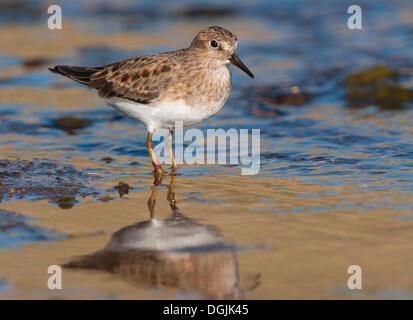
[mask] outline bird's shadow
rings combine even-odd
[[[149,219],[124,227],[113,234],[110,241],[103,249],[91,254],[70,260],[64,267],[104,270],[117,275],[123,280],[136,285],[154,288],[170,288],[177,289],[186,294],[208,299],[237,299],[244,298],[248,289],[240,289],[237,258],[234,246],[228,243],[216,227],[202,224],[185,216],[176,206],[174,187],[176,176],[170,176],[170,182],[168,186],[167,198],[171,211],[171,216],[166,219],[156,219],[155,206],[159,182],[155,179],[148,202]],[[252,289],[259,285],[259,276],[250,287]]]

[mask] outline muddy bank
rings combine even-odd
[[[51,201],[58,202],[63,196],[76,196],[80,197],[93,196],[98,196],[100,193],[91,185],[92,181],[96,181],[98,177],[88,175],[86,172],[77,170],[74,166],[61,164],[51,160],[36,160],[31,161],[19,160],[0,160],[0,196],[3,202],[14,199],[20,199],[39,200],[46,199]]]

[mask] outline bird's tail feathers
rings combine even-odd
[[[63,65],[59,65],[52,68],[49,68],[50,71],[54,73],[60,74],[80,83],[87,85],[88,85],[91,79],[91,76],[95,73],[103,69],[101,68],[103,67],[88,68],[90,67],[83,67]]]

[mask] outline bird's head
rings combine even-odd
[[[196,35],[191,44],[190,49],[194,50],[203,55],[205,60],[208,60],[212,65],[219,66],[231,63],[239,68],[249,75],[252,79],[254,76],[252,73],[238,57],[236,54],[236,50],[238,42],[237,38],[233,33],[226,29],[218,26],[213,26],[202,30]]]

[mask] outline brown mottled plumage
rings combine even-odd
[[[169,54],[165,53],[152,56],[146,56],[130,59],[110,65],[91,75],[88,85],[91,88],[97,89],[101,97],[106,98],[119,97],[143,104],[148,104],[158,98],[164,90],[166,90],[169,82],[173,76],[173,72],[177,67],[177,62],[174,62],[180,54],[178,49],[173,56]]]
[[[222,27],[214,26],[200,31],[193,40],[188,48],[130,59],[100,67],[93,68],[70,66],[57,66],[49,70],[63,75],[98,91],[99,95],[121,112],[144,123],[149,132],[147,146],[152,158],[156,171],[162,171],[151,149],[150,136],[156,129],[163,128],[169,129],[172,134],[177,121],[182,122],[184,126],[193,126],[209,118],[220,110],[228,97],[232,85],[231,78],[230,63],[237,66],[253,78],[254,76],[235,54],[238,41],[235,35]]]

